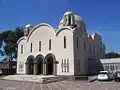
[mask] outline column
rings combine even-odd
[[[44,61],[43,64],[43,75],[45,75],[45,71],[44,66],[45,68]]]
[[[34,75],[37,75],[38,73],[37,63],[34,63]]]
[[[57,64],[55,63],[53,63],[53,75],[55,75],[56,77],[57,73]]]
[[[47,74],[46,69],[46,64],[44,62],[43,67],[43,75],[46,75]]]
[[[29,69],[28,71],[29,67],[27,63],[25,64],[26,66],[26,74],[29,74]]]

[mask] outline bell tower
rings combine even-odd
[[[28,35],[32,29],[34,27],[30,24],[29,24],[25,26],[24,36],[28,36]]]
[[[74,26],[75,25],[75,21],[74,14],[71,12],[69,11],[65,13],[63,17],[63,21],[66,27],[67,26]]]

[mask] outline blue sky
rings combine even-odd
[[[0,29],[1,31],[14,28],[18,26],[24,26],[29,23],[35,25],[36,25],[43,22],[51,24],[52,26],[57,28],[58,25],[65,11],[71,10],[72,12],[81,16],[85,22],[87,27],[87,30],[89,33],[98,32],[102,35],[103,39],[104,44],[105,43],[107,50],[106,49],[107,52],[110,51],[120,52],[120,39],[119,41],[120,35],[120,0],[0,0]]]

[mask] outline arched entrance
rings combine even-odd
[[[47,60],[47,66],[46,64],[47,72],[46,74],[48,75],[52,75],[53,73],[53,58],[51,57],[50,56]]]
[[[33,71],[34,63],[34,55],[33,57],[32,55],[28,57],[26,63],[26,74],[33,74],[34,70]]]
[[[35,60],[34,67],[34,73],[35,75],[42,74],[43,74],[43,63],[44,57],[42,55],[38,55]]]
[[[51,54],[48,54],[45,58],[45,70],[46,68],[45,73],[47,75],[56,75],[56,67],[57,69],[56,64],[56,60],[54,55],[50,53]]]

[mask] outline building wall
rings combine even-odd
[[[113,73],[117,72],[115,71],[120,71],[120,58],[113,58],[109,59],[102,59],[100,60],[102,64],[101,63],[101,67],[103,67],[103,70],[112,72]]]
[[[47,54],[51,53],[56,56],[55,57],[58,62],[57,67],[57,75],[74,75],[74,68],[73,70],[74,66],[73,51],[73,35],[72,31],[68,28],[66,28],[62,30],[61,30],[55,34],[54,29],[48,26],[44,25],[40,25],[39,27],[34,30],[30,36],[25,40],[23,40],[19,43],[18,48],[18,58],[17,73],[25,74],[26,71],[25,66],[26,61],[28,56],[33,55],[35,57],[40,54],[44,56],[44,59]],[[63,64],[65,60],[69,62],[68,68],[67,67],[66,72],[64,67],[63,65],[64,70],[62,72],[61,68],[62,70],[61,63],[63,59]],[[24,63],[23,67],[24,67],[23,71],[20,72],[19,69],[20,63]],[[66,37],[66,48],[64,48],[64,37]],[[49,50],[49,41],[51,38],[51,50]],[[41,41],[41,51],[39,51],[39,41]],[[25,52],[21,54],[21,45],[23,45],[23,52]],[[32,44],[32,53],[31,50],[31,42]],[[69,69],[68,72],[67,70],[68,69]]]
[[[86,47],[86,51],[84,45],[85,38],[83,33],[82,33],[80,28],[76,28],[78,29],[74,30],[74,54],[75,66],[74,71],[75,69],[75,74],[78,75],[85,75],[86,74],[87,66],[87,61],[86,63],[87,56],[86,52],[87,48]]]
[[[28,47],[27,53],[28,55],[26,56],[33,55],[35,58],[38,54],[42,54],[44,57],[49,53],[53,53],[54,55],[54,47],[55,49],[54,45],[55,47],[54,43],[55,35],[54,29],[48,26],[43,24],[42,26],[42,24],[36,28],[31,34],[31,36],[30,34],[27,40],[27,49]],[[49,48],[49,41],[51,38],[51,46],[52,46],[50,51]],[[39,51],[39,41],[41,41],[41,51]],[[32,44],[32,53],[31,50],[31,42]]]
[[[26,69],[25,68],[25,63],[27,59],[27,38],[26,37],[22,37],[19,42],[18,45],[18,50],[17,63],[17,73],[19,74],[21,74],[19,73],[24,74]],[[21,47],[23,46],[22,53],[21,51]]]
[[[72,29],[66,28],[63,29],[59,31],[61,32],[56,36],[56,42],[57,46],[56,51],[56,57],[59,62],[60,63],[56,66],[58,66],[57,71],[58,71],[58,75],[74,75],[74,59],[73,52],[74,54],[73,49],[73,34],[71,30]],[[64,48],[64,37],[66,37],[66,48]],[[66,72],[65,70],[65,66],[62,66],[62,61],[63,59],[63,64],[65,64],[66,66]],[[69,64],[68,66],[67,64],[67,62]],[[62,70],[63,67],[63,72]],[[66,63],[65,62],[66,60]],[[70,70],[67,70],[68,69]]]
[[[99,71],[99,67],[95,64],[92,63],[99,63],[100,65],[100,59],[104,57],[105,50],[104,49],[102,46],[101,36],[96,33],[92,35],[90,36],[92,37],[88,37],[88,33],[87,35],[86,30],[80,30],[83,28],[76,28],[74,31],[74,52],[75,66],[74,71],[75,69],[75,75],[85,75],[98,72]],[[95,69],[96,67],[96,71]]]
[[[39,54],[43,55],[44,59],[49,53],[52,53],[55,57],[58,62],[57,67],[57,75],[86,75],[90,73],[88,72],[92,72],[94,71],[90,71],[90,65],[91,67],[92,63],[97,62],[97,64],[100,60],[100,58],[103,58],[105,53],[105,49],[102,42],[101,37],[98,33],[96,33],[92,35],[88,35],[88,32],[87,34],[85,25],[86,26],[82,19],[79,16],[71,14],[72,15],[65,15],[66,19],[62,18],[65,20],[61,20],[60,24],[59,29],[58,31],[55,31],[55,29],[49,25],[44,23],[45,24],[40,24],[34,27],[33,29],[29,30],[31,32],[27,35],[29,36],[24,37],[19,40],[18,41],[18,52],[17,73],[21,74],[25,74],[26,71],[25,66],[26,61],[29,56],[32,55],[33,55],[35,59]],[[51,49],[49,49],[49,40],[51,40]],[[41,50],[39,50],[39,42],[41,42]],[[21,46],[23,46],[23,53],[21,53]],[[65,41],[66,43],[66,47],[64,47]],[[23,69],[22,70],[19,68],[23,67]],[[75,16],[75,20],[74,22],[73,16],[74,18]],[[32,52],[31,49],[31,44],[32,46]],[[65,21],[68,19],[70,21]],[[70,19],[71,17],[73,18],[71,19]],[[75,22],[75,24],[73,23]],[[94,68],[96,67],[92,67]],[[91,69],[93,70],[95,69]],[[95,70],[94,72],[96,72]]]

